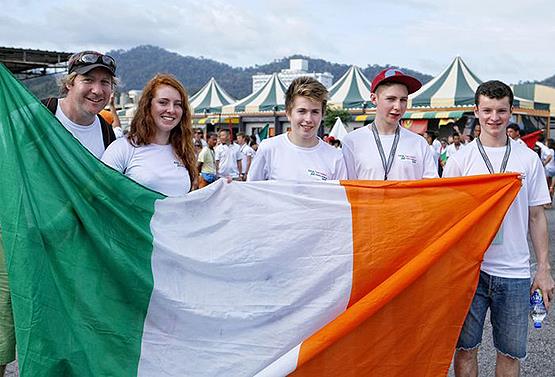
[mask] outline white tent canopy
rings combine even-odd
[[[213,76],[207,84],[189,99],[190,106],[193,113],[202,113],[206,112],[211,113],[217,113],[221,112],[221,108],[236,101],[236,100],[220,87],[220,86]]]
[[[343,140],[345,136],[347,136],[348,133],[344,124],[338,116],[334,125],[332,129],[329,134],[330,138],[332,135],[335,139],[342,140]]]

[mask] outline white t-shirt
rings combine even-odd
[[[116,138],[122,138],[124,136],[123,129],[120,127],[114,127],[113,130],[114,134]]]
[[[546,145],[539,141],[537,141],[536,144],[540,149],[541,151],[541,159],[544,160],[545,156],[545,155],[549,153],[548,151],[549,149]]]
[[[198,156],[197,161],[198,162],[202,163],[201,172],[211,174],[216,174],[215,157],[215,151],[206,145],[201,151]]]
[[[454,143],[447,146],[446,153],[448,158],[449,158],[455,154],[463,149],[466,145],[461,142],[457,149],[457,147]]]
[[[240,175],[237,167],[237,161],[242,159],[242,155],[240,152],[239,146],[236,144],[232,144],[228,145],[224,144],[219,144],[215,149],[215,160],[219,161],[218,176],[221,177],[227,177],[236,178]]]
[[[553,149],[547,148],[547,150],[545,153],[545,159],[543,156],[544,152],[542,150],[542,160],[544,160],[548,158],[548,156],[551,156],[551,160],[545,165],[545,171],[547,176],[551,177],[555,176],[555,152]]]
[[[102,134],[101,124],[97,115],[93,123],[89,125],[80,125],[70,120],[63,112],[60,105],[60,101],[59,100],[55,115],[65,128],[86,148],[96,157],[100,160],[105,150]]]
[[[314,181],[339,180],[347,178],[346,170],[341,151],[318,139],[318,145],[309,148],[299,147],[290,141],[287,134],[282,134],[275,137],[263,140],[260,144],[247,178],[248,181],[272,180],[307,181]]]
[[[242,173],[246,174],[247,172],[248,158],[250,155],[251,159],[251,165],[252,163],[252,159],[255,155],[255,151],[246,143],[242,145],[241,144],[240,149],[242,160]]]
[[[401,127],[399,141],[392,166],[388,176],[388,180],[418,180],[424,178],[438,178],[438,173],[430,147],[424,138],[417,134]],[[349,179],[384,180],[384,169],[377,145],[369,125],[358,129],[348,134],[342,142],[342,149]],[[394,135],[380,135],[380,140],[382,144],[386,158],[388,160],[394,139]]]
[[[487,250],[481,267],[482,271],[494,276],[510,278],[530,278],[529,257],[529,250],[527,240],[529,207],[541,205],[551,202],[548,189],[541,162],[537,155],[530,149],[511,139],[511,151],[505,172],[516,172],[521,173],[523,177],[521,189],[506,215],[501,228],[494,241]],[[475,141],[473,141],[465,148],[448,160],[443,172],[443,177],[452,177],[490,174]],[[505,152],[505,147],[483,147],[493,167],[495,172],[499,172]]]
[[[130,144],[127,137],[123,137],[113,142],[107,149],[102,157],[102,161],[111,167],[127,176],[146,187],[170,197],[183,196],[189,192],[191,187],[190,177],[187,169],[176,157],[170,144],[165,145],[151,144],[136,147]]]
[[[432,145],[429,145],[430,151],[431,151],[436,168],[437,170],[439,167],[439,162],[440,152],[438,149],[437,151],[435,147],[432,143]]]
[[[442,146],[440,141],[437,138],[433,140],[432,144],[433,148],[437,154],[439,156],[441,153]]]

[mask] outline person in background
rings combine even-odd
[[[194,140],[193,144],[195,156],[195,160],[197,160],[200,153],[202,149],[203,149],[202,144],[200,141]]]
[[[479,137],[481,132],[481,127],[479,123],[476,123],[474,126],[472,133],[474,138],[475,139]]]
[[[103,109],[99,114],[112,128],[116,138],[120,138],[124,136],[124,133],[121,126],[121,122],[115,106],[114,94],[112,94],[110,98],[109,105],[109,109]]]
[[[463,143],[465,146],[467,145],[474,140],[474,138],[471,134],[465,133],[463,133],[462,138]]]
[[[455,132],[452,136],[453,140],[452,144],[448,145],[446,153],[447,153],[447,159],[454,155],[455,154],[464,147],[464,145],[461,141],[460,134]]]
[[[199,176],[199,188],[202,188],[217,180],[216,172],[215,153],[214,149],[218,141],[218,137],[216,133],[210,133],[208,136],[207,145],[208,146],[204,147],[198,156],[197,163],[197,168],[200,173]]]
[[[258,142],[256,136],[252,135],[249,138],[249,146],[256,152],[258,149]]]
[[[256,152],[253,148],[250,147],[248,143],[249,139],[244,133],[240,132],[237,135],[237,143],[239,146],[239,150],[241,154],[242,160],[241,162],[243,178],[241,179],[245,181],[248,175],[252,161]]]
[[[507,135],[517,142],[525,146],[526,146],[525,142],[521,139],[521,131],[519,126],[515,123],[510,123],[507,127]]]
[[[235,180],[243,180],[244,176],[242,172],[242,157],[238,145],[232,142],[231,138],[230,131],[226,129],[221,129],[218,134],[220,144],[215,149],[215,153],[217,176],[219,178],[225,178]]]
[[[198,128],[194,130],[194,135],[193,140],[194,144],[195,142],[200,143],[202,148],[203,148],[207,145],[207,141],[204,140],[203,135],[204,137],[202,129]]]
[[[545,172],[549,188],[551,198],[551,202],[544,207],[549,209],[552,208],[552,204],[553,200],[555,185],[555,139],[548,139],[547,151],[546,154],[545,159],[542,159],[542,162],[545,168]]]
[[[437,133],[434,131],[429,130],[424,133],[424,137],[427,142],[428,142],[430,148],[431,154],[432,152],[434,162],[439,175],[439,167],[440,151],[436,149],[434,143],[437,139]],[[441,148],[441,143],[440,146]]]
[[[166,74],[158,74],[147,83],[140,98],[136,113],[131,123],[129,132],[127,136],[117,140],[110,145],[102,157],[103,162],[141,184],[153,190],[171,197],[182,196],[188,193],[197,183],[196,164],[191,123],[192,116],[188,102],[188,95],[182,84],[173,76]]]

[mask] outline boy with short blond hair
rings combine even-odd
[[[345,165],[340,151],[321,140],[317,135],[326,108],[328,91],[321,83],[311,77],[299,77],[293,81],[287,91],[285,99],[286,114],[291,124],[291,130],[287,133],[262,141],[253,160],[247,179],[251,181],[266,180],[321,181],[346,179]]]

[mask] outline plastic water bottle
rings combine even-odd
[[[530,298],[530,315],[534,323],[534,327],[538,329],[542,328],[542,322],[545,318],[547,314],[543,298],[542,292],[540,289],[536,289],[533,293]]]

